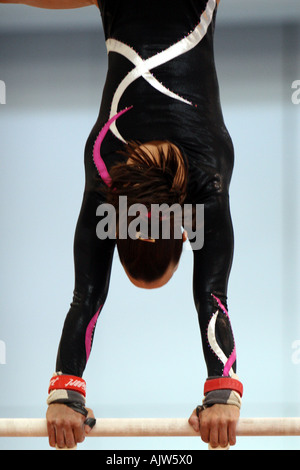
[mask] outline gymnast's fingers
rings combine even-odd
[[[93,412],[90,408],[86,408],[88,412],[88,414],[84,422],[84,431],[86,435],[89,434],[95,425],[96,424],[96,420]]]
[[[199,418],[197,413],[197,409],[194,409],[189,419],[189,424],[193,427],[194,431],[198,433],[200,430],[199,422]]]
[[[48,422],[47,423],[48,438],[50,447],[55,447],[56,445],[56,439],[55,426]]]
[[[228,433],[228,436],[229,444],[232,446],[236,444],[236,439],[237,421],[235,420],[229,423]]]
[[[56,443],[55,447],[59,449],[63,449],[67,447],[65,436],[64,428],[61,426],[55,426],[55,439]]]

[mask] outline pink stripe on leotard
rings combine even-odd
[[[94,162],[99,174],[105,183],[109,186],[111,185],[111,178],[109,174],[105,164],[101,156],[101,145],[112,123],[116,120],[123,114],[133,107],[132,106],[123,110],[122,110],[110,119],[104,126],[100,132],[95,142],[93,150],[93,158]]]
[[[211,294],[212,296],[217,302],[219,306],[228,317],[229,318],[228,312],[227,311],[225,307],[221,302],[219,298],[218,298],[213,294]]]
[[[228,376],[230,370],[236,359],[236,348],[235,346],[224,367],[223,372],[223,376]],[[219,306],[222,310],[227,316],[230,322],[230,320],[229,315],[226,309],[219,299],[215,296],[212,294],[211,293],[212,296],[217,302]]]
[[[90,355],[92,342],[93,334],[101,309],[103,307],[101,306],[93,317],[88,325],[86,332],[85,339],[86,359],[87,362],[88,360]]]
[[[229,374],[229,372],[236,359],[236,349],[235,346],[229,358],[224,367],[223,372],[223,376],[228,376]]]

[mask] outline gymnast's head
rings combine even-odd
[[[137,287],[151,289],[162,287],[170,280],[178,267],[183,248],[183,244],[187,239],[187,232],[182,229],[182,211],[176,212],[171,208],[181,208],[186,197],[187,179],[187,168],[183,156],[176,146],[166,141],[155,141],[144,144],[130,142],[122,153],[126,158],[125,162],[118,163],[110,169],[111,185],[106,191],[107,202],[115,207],[117,217],[116,232],[116,242],[120,261],[130,281]],[[140,204],[146,209],[146,213],[138,213],[140,224],[133,224],[134,219],[137,223],[137,215],[126,215],[126,219],[122,218],[120,207],[120,196],[126,196],[127,207],[131,208],[135,204]],[[163,206],[167,210],[154,212],[153,207]],[[125,233],[129,236],[120,236],[120,230],[124,235],[124,223],[126,227]],[[153,237],[153,227],[157,233]]]

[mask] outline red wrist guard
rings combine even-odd
[[[49,393],[53,390],[61,389],[77,391],[85,397],[86,395],[86,383],[82,378],[70,375],[58,375],[53,377],[52,377],[50,381],[48,392]]]
[[[243,393],[243,386],[241,382],[235,379],[224,377],[225,378],[210,379],[205,382],[204,389],[204,395],[211,391],[218,390],[227,389],[235,391],[242,397]]]

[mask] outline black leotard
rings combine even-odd
[[[188,191],[185,203],[204,203],[204,245],[202,249],[193,251],[194,266],[193,287],[195,306],[199,317],[204,355],[209,376],[232,376],[236,367],[235,346],[227,310],[227,286],[233,252],[233,233],[230,213],[228,192],[233,166],[233,146],[222,116],[214,58],[213,41],[217,7],[215,0],[100,0],[99,4],[108,51],[108,69],[99,116],[86,144],[85,157],[86,183],[82,206],[76,230],[74,247],[75,267],[75,285],[73,301],[65,322],[57,358],[56,371],[82,377],[91,349],[94,329],[108,292],[115,241],[111,239],[101,240],[96,237],[96,226],[100,219],[96,215],[96,208],[104,201],[99,188],[106,184],[105,173],[99,173],[99,160],[105,165],[108,173],[111,166],[124,157],[116,153],[130,140],[144,142],[156,140],[168,140],[178,145],[188,161]],[[94,150],[95,141],[107,122],[122,110],[127,110],[113,122],[105,136],[101,138],[100,147]]]

